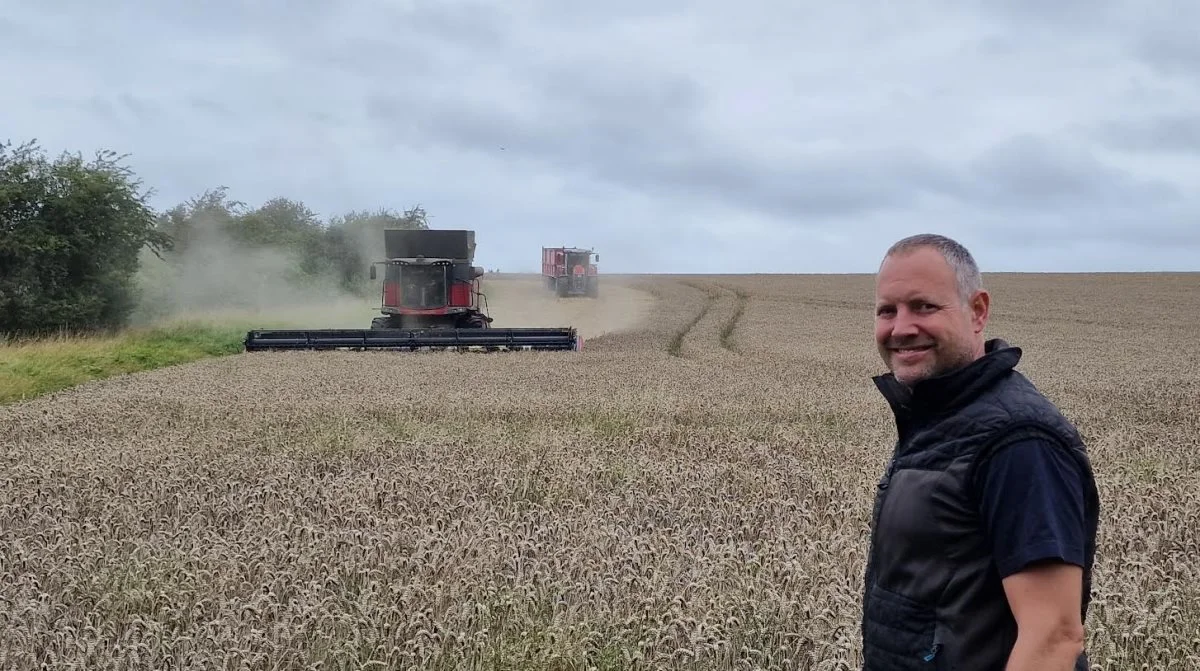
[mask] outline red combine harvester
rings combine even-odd
[[[599,255],[590,249],[564,247],[542,247],[542,272],[547,288],[561,297],[579,296],[598,297],[598,270],[595,264],[599,262]]]
[[[370,267],[370,279],[377,279],[376,265],[384,265],[381,316],[372,320],[372,329],[390,329],[444,327],[461,328],[486,328],[492,321],[481,309],[480,301],[487,302],[479,287],[483,269],[472,265],[475,251],[474,231],[461,230],[414,230],[393,229],[384,231],[387,261],[377,261]]]
[[[520,349],[549,350],[579,350],[581,342],[574,328],[491,328],[492,318],[485,313],[486,298],[481,290],[482,268],[473,265],[475,249],[474,230],[386,229],[384,233],[386,260],[374,262],[368,271],[372,281],[378,277],[375,265],[384,265],[380,316],[373,319],[369,329],[258,330],[248,332],[245,342],[246,351],[290,349],[464,349],[479,348],[490,351]]]

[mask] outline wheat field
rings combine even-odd
[[[869,377],[883,370],[872,341],[871,276],[648,276],[607,278],[600,301],[557,300],[527,289],[536,279],[489,279],[496,325],[579,325],[587,340],[581,353],[471,353],[301,352],[243,354],[92,383],[0,410],[0,668],[177,669],[855,669],[859,662],[860,589],[871,496],[894,440],[894,424]],[[1025,349],[1021,369],[1077,423],[1089,444],[1103,500],[1095,598],[1086,624],[1095,669],[1196,669],[1200,663],[1200,282],[1196,275],[994,275],[986,278],[995,303],[989,332]]]

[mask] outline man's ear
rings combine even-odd
[[[986,326],[990,313],[990,294],[985,290],[978,290],[973,296],[969,304],[971,320],[975,333],[981,333]]]

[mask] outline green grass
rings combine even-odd
[[[92,380],[199,360],[203,358],[240,352],[247,328],[183,323],[163,327],[131,330],[115,335],[98,336],[56,337],[0,345],[0,404],[25,400]]]
[[[346,297],[340,300],[315,304],[274,306],[269,310],[250,308],[206,311],[163,320],[148,326],[128,329],[112,335],[63,335],[23,341],[5,341],[0,333],[0,405],[32,398],[97,379],[195,361],[204,358],[241,352],[247,330],[263,328],[361,328],[379,308],[366,298]]]

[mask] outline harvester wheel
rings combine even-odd
[[[475,313],[477,314],[472,314],[462,321],[462,326],[465,328],[488,328],[490,325],[489,320],[482,315]]]

